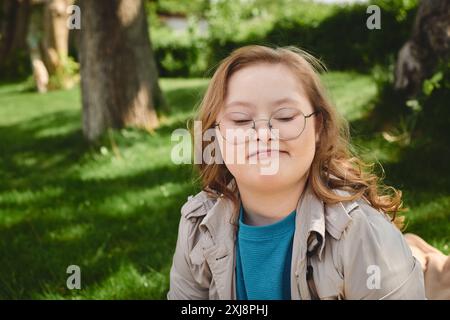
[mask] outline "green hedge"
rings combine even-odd
[[[339,70],[348,69],[367,71],[376,64],[385,64],[391,62],[404,42],[409,37],[417,7],[417,0],[377,0],[370,2],[381,7],[381,30],[369,30],[366,26],[366,20],[369,16],[366,11],[368,5],[360,3],[349,5],[334,5],[304,1],[281,0],[275,3],[259,0],[238,6],[239,0],[217,1],[204,14],[210,26],[208,36],[199,38],[193,22],[191,31],[177,36],[170,36],[168,31],[161,28],[152,28],[152,39],[158,62],[160,74],[167,76],[199,76],[203,75],[234,49],[249,44],[262,44],[275,46],[288,45],[295,45],[303,48],[322,58],[330,68]]]
[[[150,23],[151,38],[160,75],[169,77],[193,77],[209,75],[219,61],[228,55],[233,49],[250,44],[260,44],[276,46],[285,45],[294,45],[304,48],[323,59],[331,69],[352,69],[363,71],[370,69],[374,64],[385,64],[393,60],[398,50],[410,34],[418,0],[375,0],[370,3],[381,6],[381,30],[370,30],[366,28],[367,4],[335,5],[311,2],[306,0],[280,0],[276,1],[262,0],[245,1],[235,0],[220,0],[212,2],[204,0],[195,0],[192,6],[182,5],[174,5],[170,0],[163,0],[156,2],[147,2],[146,8]],[[31,74],[30,62],[26,52],[20,52],[10,61],[4,61],[1,65],[0,78],[9,78]],[[157,13],[177,13],[177,9],[189,17],[189,31],[181,33],[172,32],[159,21]],[[208,22],[209,28],[207,35],[199,34],[198,20],[201,16]]]

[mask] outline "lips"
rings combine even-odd
[[[283,150],[273,149],[261,149],[263,150],[258,150],[253,152],[248,155],[248,159],[249,158],[256,156],[259,158],[266,157],[270,157],[276,154],[287,154],[289,153]]]

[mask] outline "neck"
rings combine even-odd
[[[298,182],[298,183],[278,191],[270,190],[254,190],[238,183],[239,192],[244,210],[245,210],[244,223],[249,225],[260,226],[273,223],[285,217],[295,210],[306,184],[307,177]]]

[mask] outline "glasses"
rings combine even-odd
[[[271,136],[274,139],[285,140],[291,140],[299,137],[305,129],[307,119],[314,115],[320,113],[320,111],[315,111],[307,115],[304,115],[301,110],[292,108],[282,108],[274,112],[269,119],[254,119],[249,114],[242,112],[230,112],[224,115],[223,118],[214,126],[219,128],[220,133],[225,140],[233,144],[238,144],[245,143],[256,136],[256,122],[263,121],[267,121]]]

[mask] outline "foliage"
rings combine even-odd
[[[50,76],[49,83],[49,89],[64,89],[71,88],[79,79],[79,64],[72,57],[68,56],[69,57],[61,57],[62,59],[61,65],[57,68],[54,74]]]
[[[196,32],[186,32],[176,36],[170,36],[169,32],[156,23],[152,24],[152,37],[158,57],[162,57],[165,62],[159,64],[161,74],[175,76],[190,76],[189,69],[194,69],[197,75],[206,72],[208,67],[214,66],[234,49],[247,44],[261,44],[274,46],[295,45],[304,48],[321,57],[333,69],[350,69],[364,71],[369,71],[374,64],[386,64],[394,57],[411,32],[412,24],[417,7],[417,0],[378,0],[371,2],[381,7],[381,30],[370,30],[366,28],[367,4],[359,3],[343,5],[327,4],[305,0],[281,0],[276,2],[264,0],[219,0],[210,3],[202,16],[191,12],[185,12],[188,18],[194,16],[197,22],[204,17],[208,25],[207,34],[202,37],[195,36]],[[193,29],[199,29],[198,23],[191,24]]]

